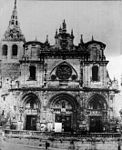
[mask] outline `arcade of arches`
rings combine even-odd
[[[79,128],[78,124],[79,120],[79,112],[78,112],[80,105],[74,97],[68,94],[62,93],[60,94],[58,94],[51,98],[48,104],[49,109],[51,110],[50,113],[52,113],[54,120],[53,118],[52,122],[54,129],[56,126],[55,127],[56,124],[61,125],[61,132],[70,132],[74,130]],[[87,125],[85,126],[89,126],[89,131],[94,132],[102,132],[103,130],[103,124],[107,117],[107,104],[105,99],[100,95],[94,95],[88,100],[87,105],[87,114],[86,118],[88,118]],[[41,109],[41,105],[38,97],[32,93],[25,96],[24,95],[23,101],[24,111],[23,116],[24,120],[23,129],[30,130],[39,130],[37,127],[37,123],[39,123],[39,121],[41,125],[40,115],[40,111],[42,113]],[[46,117],[45,120],[47,119]]]

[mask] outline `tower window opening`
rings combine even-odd
[[[11,24],[14,25],[14,21],[13,20]]]
[[[92,81],[98,81],[99,79],[98,74],[98,70],[99,70],[98,66],[93,66],[92,69]]]
[[[2,48],[2,54],[3,56],[7,56],[8,50],[8,46],[7,45],[3,45]]]
[[[12,46],[12,56],[17,56],[18,50],[18,46],[16,44]]]
[[[30,75],[29,80],[36,80],[36,67],[34,66],[30,66],[29,71],[30,71]]]

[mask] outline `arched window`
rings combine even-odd
[[[3,56],[7,56],[8,50],[8,46],[7,45],[3,45],[2,48],[2,54]]]
[[[14,25],[14,21],[13,20],[11,24]]]
[[[100,98],[102,97],[93,97],[95,98],[91,99],[88,105],[88,109],[93,109],[94,111],[94,109],[98,110],[107,109],[107,105],[105,101],[102,99]]]
[[[16,25],[18,25],[18,21],[16,21]]]
[[[27,108],[25,109],[37,109],[38,108],[37,103],[33,100],[35,99],[32,99],[28,100],[25,107]]]
[[[36,67],[35,66],[31,66],[29,67],[30,75],[29,80],[36,80]]]
[[[12,56],[17,56],[18,51],[18,47],[15,43],[12,47]]]
[[[99,70],[98,66],[93,66],[92,69],[92,81],[98,81],[99,79],[98,74],[98,70]]]

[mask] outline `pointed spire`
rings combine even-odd
[[[80,43],[83,44],[84,44],[83,37],[82,33],[81,36]]]
[[[74,38],[73,29],[71,31],[71,38]]]
[[[49,45],[48,35],[46,35],[46,39],[45,44],[48,45]]]
[[[73,28],[71,31],[71,35],[73,35]]]
[[[37,38],[38,37],[35,37],[35,41],[38,41]]]
[[[68,31],[66,29],[66,27],[65,18],[62,24],[62,31],[64,32]]]
[[[94,38],[92,34],[92,41],[94,41]]]
[[[59,32],[60,34],[62,31],[62,29],[60,25]]]
[[[63,28],[66,28],[66,23],[64,18],[62,25]]]
[[[11,19],[10,18],[8,29],[6,31],[2,40],[13,41],[25,41],[24,35],[22,34],[19,24],[17,14],[17,0],[15,0],[14,3],[14,8],[12,12]]]
[[[14,9],[18,8],[17,7],[17,0],[15,0],[14,5]]]
[[[17,19],[17,1],[15,0],[14,3],[14,8],[11,16],[11,20],[15,21],[14,20],[16,21]],[[10,20],[10,22],[11,22],[11,21]]]
[[[48,44],[48,35],[46,35],[46,41]]]
[[[55,37],[56,39],[58,35],[58,32],[56,28]]]
[[[9,22],[9,26],[18,26],[18,21],[17,17],[18,19],[17,14],[17,0],[15,0],[14,3],[14,8],[12,12],[11,19]]]

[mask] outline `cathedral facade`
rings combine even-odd
[[[101,132],[107,130],[111,119],[114,117],[114,108],[113,104],[116,91],[117,93],[117,85],[116,80],[112,81],[109,76],[107,69],[108,59],[107,61],[104,53],[106,46],[103,42],[97,41],[92,37],[91,41],[84,43],[82,34],[78,45],[74,45],[74,38],[73,29],[70,34],[67,31],[67,26],[65,20],[63,21],[62,25],[55,34],[55,41],[54,45],[51,45],[48,40],[48,36],[44,43],[36,40],[32,41],[26,41],[24,36],[22,33],[18,20],[16,2],[15,0],[14,7],[8,27],[1,41],[0,54],[0,79],[1,83],[0,96],[0,102],[1,125],[5,123],[12,129],[21,130],[47,131],[66,132],[84,130],[95,132]]]

